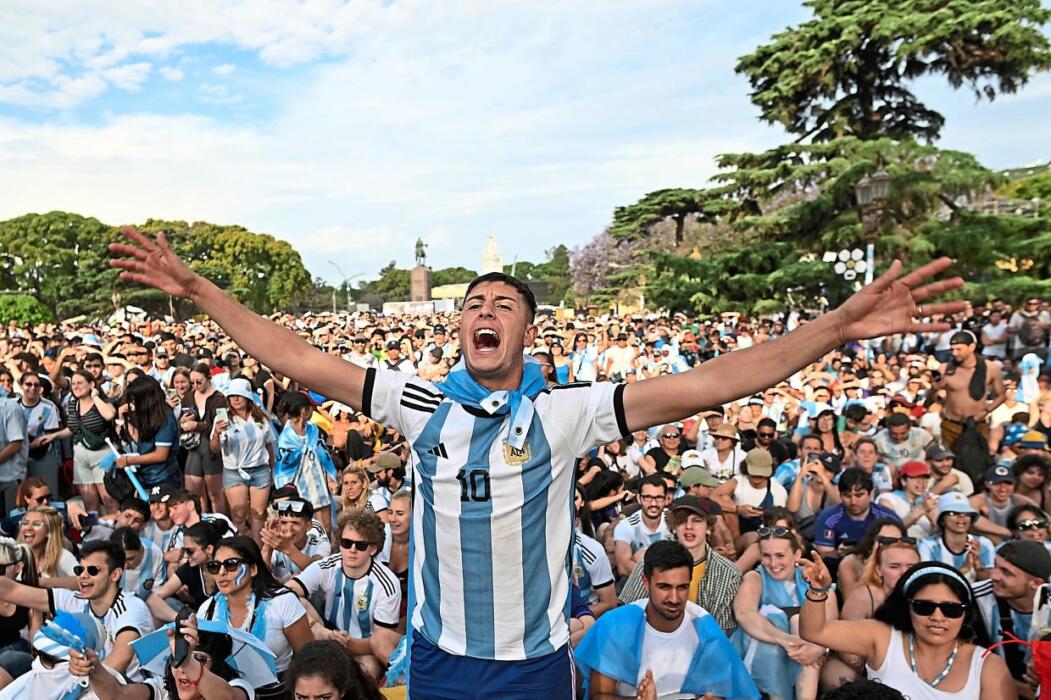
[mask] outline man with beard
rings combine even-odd
[[[915,319],[961,311],[963,302],[929,303],[929,299],[962,286],[960,278],[927,283],[953,263],[945,257],[901,277],[901,263],[895,260],[884,275],[833,310],[777,340],[715,358],[691,371],[628,384],[584,383],[548,388],[537,363],[523,352],[535,345],[537,301],[527,285],[503,273],[487,273],[467,286],[459,332],[464,357],[440,384],[376,368],[362,369],[315,348],[291,331],[250,312],[212,283],[191,270],[171,249],[163,233],[153,240],[132,229],[124,229],[130,244],[110,244],[123,281],[151,286],[180,298],[189,298],[221,326],[244,351],[280,373],[397,429],[412,446],[414,498],[410,536],[415,554],[410,568],[412,697],[462,699],[465,695],[566,700],[573,696],[574,679],[566,606],[570,591],[568,562],[573,540],[572,490],[578,456],[638,429],[684,420],[709,406],[722,405],[775,385],[846,342],[896,334],[947,331],[946,323],[922,323]]]
[[[664,508],[667,498],[667,490],[664,482],[659,474],[652,474],[641,479],[638,497],[641,508],[618,523],[614,530],[614,559],[619,576],[628,576],[645,553],[647,547],[666,538],[668,531],[664,515]]]
[[[610,612],[598,619],[578,646],[575,654],[578,665],[588,674],[589,697],[598,700],[628,697],[646,698],[715,696],[730,699],[759,698],[760,694],[739,656],[714,618],[701,607],[688,600],[694,561],[688,550],[678,542],[662,541],[649,548],[644,559],[643,580],[648,596]]]
[[[951,361],[941,366],[942,379],[935,385],[935,389],[946,391],[946,402],[941,414],[942,443],[952,451],[968,420],[974,420],[980,433],[987,439],[989,434],[988,415],[1005,401],[1006,397],[999,363],[982,357],[977,350],[977,341],[971,331],[961,331],[954,334],[950,340]]]

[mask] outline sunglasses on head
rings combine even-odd
[[[900,543],[908,546],[917,547],[917,538],[905,536],[900,537],[884,536],[877,536],[876,541],[882,545],[890,545]]]
[[[758,528],[757,532],[760,538],[764,538],[769,537],[787,539],[793,539],[794,536],[790,529],[782,526],[769,527],[767,526],[762,526]]]
[[[287,500],[278,502],[276,506],[277,513],[290,513],[300,514],[304,512],[306,504],[306,501],[293,501]]]
[[[94,565],[82,566],[84,565],[77,565],[73,567],[73,571],[76,576],[81,576],[86,571],[89,576],[98,576],[102,571],[102,567]]]
[[[340,547],[344,549],[355,549],[359,551],[366,551],[371,543],[364,540],[355,540],[347,538],[340,538]]]
[[[241,565],[245,563],[244,559],[236,557],[232,557],[221,561],[216,560],[208,561],[205,565],[206,570],[213,575],[218,574],[221,568],[230,573],[236,571]]]
[[[1026,519],[1028,520],[1023,520],[1016,523],[1015,528],[1017,530],[1025,531],[1034,529],[1047,527],[1048,521],[1044,519]]]
[[[949,602],[936,602],[934,601],[913,599],[909,601],[913,612],[917,615],[925,617],[932,615],[936,609],[940,609],[942,613],[946,618],[955,619],[962,618],[966,611],[966,607],[963,603]]]

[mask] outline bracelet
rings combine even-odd
[[[806,600],[817,603],[819,603],[827,601],[829,596],[828,592],[816,591],[821,596],[816,598],[811,596],[811,590],[808,590],[805,595]]]
[[[829,584],[823,587],[818,587],[810,585],[808,590],[818,593],[827,593],[832,590],[833,584],[830,582]]]

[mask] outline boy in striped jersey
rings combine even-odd
[[[396,577],[388,568],[374,559],[384,540],[383,524],[374,513],[357,509],[350,509],[340,517],[338,525],[340,552],[314,562],[289,580],[286,585],[306,601],[320,592],[324,593],[324,619],[320,619],[313,607],[306,605],[316,637],[334,639],[341,642],[354,654],[365,670],[377,678],[382,675],[388,658],[401,637],[397,630],[401,600],[401,591]]]
[[[412,446],[413,507],[410,626],[412,630],[410,698],[482,697],[567,699],[574,693],[568,622],[573,524],[572,488],[576,457],[635,430],[681,420],[709,406],[724,404],[773,386],[845,342],[896,333],[948,330],[948,323],[921,323],[916,317],[961,312],[964,303],[921,303],[964,284],[960,278],[925,284],[953,263],[945,257],[900,278],[901,264],[896,260],[884,275],[836,309],[778,339],[721,356],[688,372],[620,385],[583,383],[547,388],[536,362],[523,354],[537,339],[535,298],[527,286],[511,276],[489,272],[468,286],[458,334],[464,357],[439,386],[401,373],[356,367],[309,344],[292,331],[254,314],[178,259],[162,233],[154,240],[126,227],[127,243],[109,245],[122,280],[152,286],[176,297],[192,299],[248,353],[270,368],[398,430]]]
[[[275,505],[278,517],[260,532],[263,544],[262,551],[264,559],[270,561],[275,577],[283,583],[309,566],[315,561],[329,556],[331,552],[331,545],[324,531],[313,527],[314,508],[310,502],[300,496],[279,501]]]

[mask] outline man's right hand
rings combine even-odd
[[[637,688],[637,692],[636,696],[637,700],[657,700],[657,696],[655,684],[652,673],[652,671],[647,670],[644,678]]]

